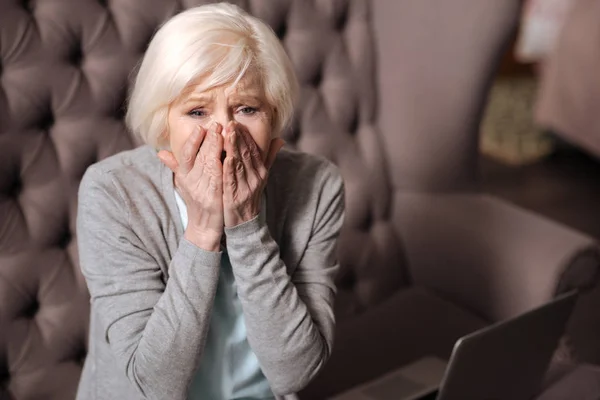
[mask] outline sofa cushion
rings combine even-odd
[[[600,400],[600,367],[588,364],[582,364],[573,368],[562,377],[547,388],[536,400]]]
[[[498,57],[518,23],[520,0],[500,0],[484,1],[462,0],[445,1],[433,0],[373,0],[373,25],[377,55],[379,86],[379,125],[385,145],[393,187],[405,191],[431,191],[472,189],[477,177],[478,136],[481,114],[485,105],[490,82],[495,72]]]
[[[35,398],[42,399],[69,399],[74,395],[86,351],[86,341],[88,326],[89,301],[85,285],[78,279],[73,262],[64,249],[32,249],[12,255],[0,254],[0,331],[0,354],[2,358],[0,365],[2,377],[10,382],[10,393],[17,399]],[[0,380],[0,387],[6,383]]]

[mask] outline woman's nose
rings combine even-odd
[[[221,125],[223,129],[222,130],[222,134],[224,137],[225,133],[225,129],[227,126],[229,122],[233,120],[233,116],[227,111],[219,111],[221,112],[216,112],[211,115],[211,123],[215,122]]]

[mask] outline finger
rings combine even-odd
[[[238,126],[236,128],[236,138],[237,150],[239,154],[238,158],[241,163],[243,168],[246,169],[246,177],[248,177],[248,174],[255,170],[252,158],[252,150],[248,142],[253,142],[253,139],[247,140],[247,135],[244,129]]]
[[[225,197],[230,200],[233,199],[233,195],[235,192],[237,184],[234,169],[234,158],[228,155],[223,162],[223,192]]]
[[[187,174],[192,169],[194,164],[194,160],[204,139],[206,135],[206,131],[201,127],[197,126],[194,130],[190,136],[186,141],[182,149],[182,153],[180,165],[180,172],[183,174]]]
[[[236,131],[236,141],[239,154],[237,166],[235,165],[236,169],[242,169],[243,174],[242,178],[249,188],[254,187],[259,181],[257,172],[252,159],[252,149],[250,146],[249,142],[255,142],[251,137],[249,141],[248,139],[249,134],[247,134],[243,127],[238,125]],[[238,185],[240,185],[242,181],[238,180]]]
[[[176,159],[172,152],[165,150],[161,150],[157,155],[161,162],[169,168],[173,173],[177,173],[179,167]]]
[[[232,121],[230,121],[227,126],[224,141],[224,148],[228,156],[239,159],[240,157],[238,145],[238,137],[236,124]]]
[[[261,151],[256,143],[250,134],[250,133],[243,129],[242,137],[248,147],[250,151],[251,160],[252,160],[254,166],[258,171],[258,167],[263,164],[262,156]]]
[[[228,159],[231,159],[229,168],[231,169],[232,181],[235,190],[239,189],[240,185],[244,185],[248,186],[246,180],[246,173],[241,157],[239,147],[239,135],[236,124],[232,121],[227,128],[228,134],[225,141],[228,143]]]
[[[271,141],[268,154],[265,162],[265,166],[267,170],[270,170],[275,160],[278,153],[286,142],[282,139],[280,138],[276,138]]]
[[[220,124],[214,122],[209,129],[206,140],[200,151],[203,154],[199,156],[202,160],[198,164],[198,168],[200,172],[199,183],[199,187],[206,188],[208,196],[207,200],[212,203],[216,202],[215,197],[216,195],[222,203],[223,173],[223,166],[220,160],[220,155],[223,143],[221,132],[222,128]]]
[[[223,166],[219,159],[209,159],[209,169],[208,173],[204,173],[202,177],[206,179],[208,190],[214,197],[210,200],[215,201],[219,198],[223,199],[222,198],[223,188]]]
[[[245,185],[249,186],[248,184],[248,180],[246,172],[246,169],[243,164],[240,160],[239,158],[234,158],[233,161],[233,165],[236,182],[238,187]]]
[[[246,145],[249,149],[250,157],[250,166],[245,165],[246,171],[246,177],[249,185],[253,185],[257,182],[254,181],[255,177],[259,182],[265,179],[268,171],[263,162],[261,152],[251,135],[247,132],[243,131],[242,137]],[[248,172],[252,171],[252,173]]]
[[[223,189],[222,164],[217,160],[212,159],[207,162],[212,164],[210,165],[206,165],[202,174],[198,179],[196,189],[196,193],[200,196],[202,205],[207,210],[209,210],[209,216],[214,214],[215,218],[218,213],[223,213]]]
[[[214,121],[211,125],[207,134],[207,137],[201,148],[202,155],[207,165],[211,165],[210,160],[215,159],[220,161],[221,157],[221,153],[223,149],[223,138],[221,134],[222,130],[222,126]]]

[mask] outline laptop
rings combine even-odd
[[[337,396],[333,400],[531,400],[539,391],[545,374],[577,300],[577,290],[558,296],[550,302],[514,318],[497,323],[460,338],[455,344],[449,362],[433,357],[427,357],[368,383]]]

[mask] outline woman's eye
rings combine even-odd
[[[195,109],[188,112],[188,115],[195,117],[202,117],[206,116],[206,112],[202,109]]]
[[[248,115],[252,115],[252,114],[256,113],[257,109],[253,107],[245,106],[246,107],[241,107],[239,110],[240,113]]]

